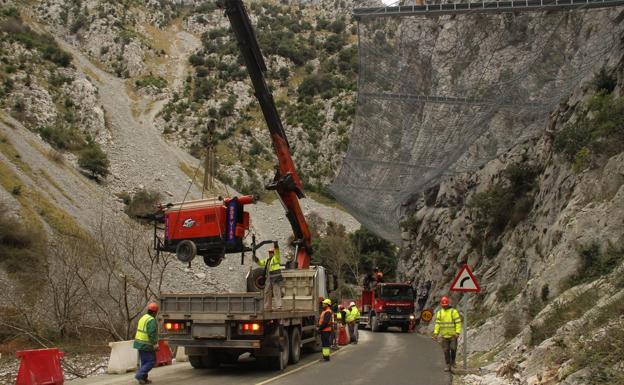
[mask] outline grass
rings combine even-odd
[[[6,156],[9,161],[22,171],[27,174],[31,176],[33,175],[32,169],[21,159],[21,156],[8,137],[4,134],[0,134],[0,152]]]
[[[624,354],[624,329],[621,324],[612,325],[606,329],[605,335],[582,344],[580,349],[575,350],[573,357],[573,364],[575,368],[589,368],[592,379],[592,384],[620,384],[624,383],[624,373],[615,369],[615,364],[620,363]]]
[[[553,336],[559,328],[568,322],[579,318],[596,304],[597,291],[592,289],[585,292],[568,302],[563,304],[559,302],[555,302],[552,309],[546,317],[538,324],[530,326],[531,331],[530,346],[536,346],[545,340]]]
[[[624,259],[624,247],[618,247],[610,243],[604,249],[596,243],[590,243],[579,248],[578,253],[580,260],[580,264],[577,272],[566,280],[563,284],[563,288],[569,288],[581,284],[593,281],[612,272]]]
[[[512,301],[521,291],[519,287],[512,283],[503,285],[499,288],[496,294],[496,297],[498,301],[505,303]]]
[[[43,170],[41,168],[38,172],[45,180],[64,196],[68,201],[73,202],[74,202],[73,198],[67,194],[59,184],[47,173]]]

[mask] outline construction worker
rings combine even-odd
[[[148,378],[148,373],[154,366],[156,362],[156,350],[158,350],[158,337],[157,324],[155,317],[158,312],[159,308],[156,303],[149,303],[147,307],[147,313],[141,317],[138,323],[133,348],[138,349],[140,361],[140,367],[135,376],[139,384],[150,384],[151,382]]]
[[[281,274],[281,264],[279,247],[277,240],[274,243],[274,249],[270,249],[268,252],[268,256],[265,260],[260,260],[254,256],[255,262],[261,267],[265,267],[264,307],[266,311],[273,309],[273,299],[275,298],[277,306],[276,309],[281,311],[282,307],[281,282],[283,278]]]
[[[330,361],[330,356],[331,336],[333,328],[332,320],[331,301],[330,299],[326,299],[322,301],[323,307],[323,311],[320,315],[319,320],[319,331],[321,335],[322,349],[322,355],[325,361]]]
[[[351,301],[349,305],[349,311],[347,317],[347,322],[349,326],[350,341],[355,344],[357,344],[359,335],[358,334],[358,329],[360,318],[360,313],[355,303],[356,302]]]
[[[384,282],[383,281],[383,274],[378,267],[375,267],[374,272],[374,277],[376,284]]]
[[[457,309],[450,306],[450,301],[447,296],[443,296],[440,301],[441,308],[435,313],[434,339],[438,341],[438,335],[442,336],[442,341],[441,341],[444,352],[446,365],[447,365],[445,371],[451,371],[455,364],[458,337],[462,329],[461,317]]]

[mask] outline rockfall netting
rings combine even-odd
[[[475,169],[512,147],[544,131],[550,113],[582,83],[591,81],[602,66],[612,48],[621,43],[620,15],[624,7],[599,9],[495,14],[471,13],[441,16],[375,17],[361,18],[358,23],[360,65],[357,112],[348,150],[340,171],[330,189],[338,201],[365,226],[379,235],[398,244],[401,238],[399,222],[405,217],[406,206],[426,189],[453,175]]]

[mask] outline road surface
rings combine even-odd
[[[149,375],[155,385],[219,385],[227,383],[233,385],[317,385],[321,383],[325,385],[450,385],[450,375],[444,372],[443,356],[440,347],[429,338],[415,334],[389,331],[390,332],[380,333],[360,332],[360,344],[343,347],[333,354],[330,362],[319,361],[320,353],[304,354],[298,365],[290,366],[283,372],[274,372],[258,366],[252,361],[241,363],[235,366],[225,366],[217,369],[195,370],[187,363],[155,368]],[[132,372],[125,375],[106,375],[71,381],[70,385],[125,385],[136,384]]]

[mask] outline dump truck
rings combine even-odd
[[[248,353],[272,369],[280,370],[299,361],[302,348],[306,348],[312,351],[320,351],[320,335],[318,331],[319,299],[327,296],[325,271],[322,266],[305,269],[282,269],[283,306],[281,310],[266,310],[263,306],[263,296],[261,292],[199,294],[165,293],[161,295],[161,310],[159,315],[162,338],[168,340],[170,345],[183,346],[193,368],[214,368],[223,363],[235,363],[243,353]]]

